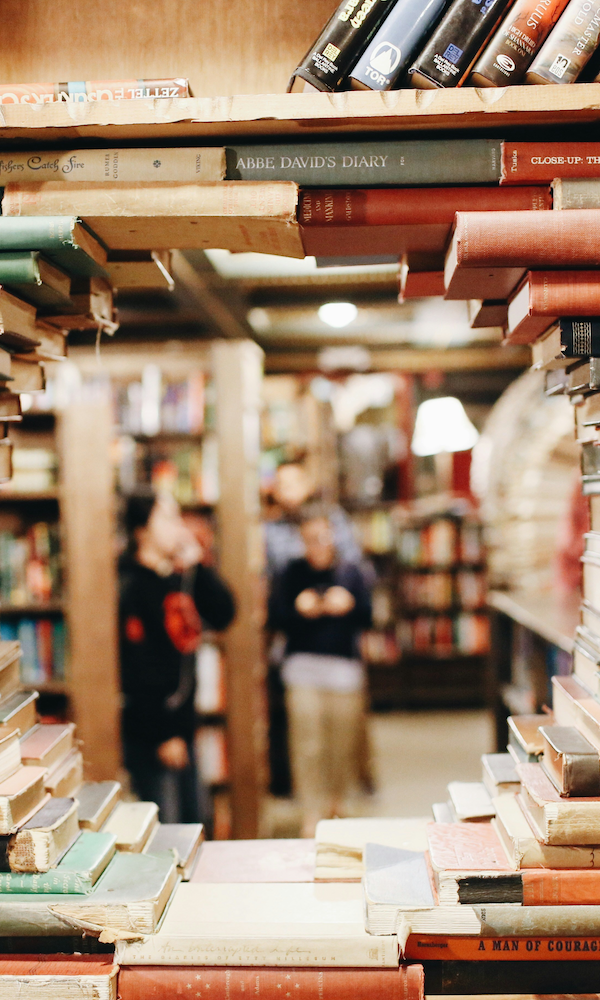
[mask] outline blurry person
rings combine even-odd
[[[133,789],[140,799],[158,802],[161,822],[206,822],[209,813],[195,764],[193,744],[195,725],[194,697],[196,680],[195,659],[204,619],[213,630],[225,629],[234,617],[234,603],[229,589],[213,569],[201,565],[202,551],[191,531],[185,526],[176,502],[170,496],[158,497],[149,489],[128,496],[124,518],[130,546],[121,566],[120,625],[121,672],[124,701],[122,718],[125,764],[131,776]]]
[[[359,567],[355,564],[338,561],[331,522],[325,512],[308,510],[300,527],[306,555],[291,561],[274,582],[269,604],[269,620],[272,628],[284,632],[287,640],[282,672],[289,723],[289,743],[294,789],[303,810],[303,836],[313,836],[317,819],[343,813],[348,793],[355,779],[357,752],[364,709],[365,671],[358,653],[359,634],[371,625],[371,603],[369,591]]]
[[[300,512],[303,506],[314,494],[314,485],[305,467],[299,462],[284,462],[276,469],[273,491],[273,498],[280,512],[278,517],[265,523],[267,570],[269,578],[282,571],[291,559],[300,558],[305,550],[300,530]],[[354,534],[351,520],[343,509],[337,505],[329,505],[328,515],[334,535],[335,544],[340,557],[345,561],[360,564],[363,556]]]

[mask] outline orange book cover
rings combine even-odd
[[[404,950],[403,958],[411,960],[478,961],[555,961],[586,960],[597,961],[600,956],[600,937],[589,936],[581,937],[494,937],[459,935],[455,936],[424,934],[415,934],[408,937]]]
[[[589,270],[575,271],[562,270],[556,271],[529,271],[523,284],[508,307],[508,325],[507,342],[519,344],[531,343],[542,334],[560,317],[584,317],[600,315],[600,285],[598,281],[598,271]]]

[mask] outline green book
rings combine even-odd
[[[104,269],[107,257],[104,247],[76,216],[0,216],[0,252],[11,251],[41,251],[48,260],[71,275],[85,277],[106,276]]]
[[[497,140],[480,139],[384,140],[375,137],[369,140],[329,142],[292,142],[230,147],[226,149],[227,179],[250,181],[293,181],[300,185],[316,187],[356,187],[499,184],[501,169],[501,143]]]
[[[66,307],[70,306],[70,277],[64,272],[42,256],[39,251],[15,251],[13,252],[0,252],[0,284],[13,294],[37,307],[48,307],[53,306]]]
[[[110,834],[83,831],[55,868],[43,873],[0,872],[0,896],[7,893],[30,894],[87,894],[92,892],[95,884],[115,854],[116,846],[116,838]]]
[[[91,891],[86,894],[66,894],[59,892],[34,895],[22,892],[6,893],[0,898],[0,937],[41,937],[46,936],[67,937],[77,934],[125,931],[143,935],[153,933],[179,879],[171,854],[153,855],[117,852]]]

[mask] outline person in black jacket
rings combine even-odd
[[[306,513],[301,527],[306,556],[291,561],[274,583],[269,603],[269,625],[286,633],[287,641],[282,673],[289,719],[289,740],[294,788],[303,810],[303,836],[312,836],[318,819],[343,813],[346,798],[356,772],[356,750],[364,704],[365,672],[358,653],[359,634],[371,625],[371,602],[369,590],[359,566],[338,561],[332,528],[326,514],[312,510]]]
[[[234,601],[227,586],[212,569],[201,565],[202,550],[182,520],[177,503],[169,497],[158,498],[149,490],[128,496],[124,518],[131,548],[121,567],[120,624],[121,674],[124,699],[122,718],[125,764],[131,775],[133,789],[141,799],[158,802],[161,822],[195,822],[208,818],[194,759],[193,742],[195,727],[195,656],[200,642],[203,620],[216,631],[228,627],[234,616]]]

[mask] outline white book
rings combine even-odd
[[[556,846],[544,844],[537,839],[514,794],[505,794],[493,799],[497,815],[492,823],[512,864],[516,869],[525,868],[544,868],[567,869],[600,867],[600,852],[596,847],[578,846]]]
[[[158,822],[158,806],[151,802],[120,802],[116,807],[102,827],[102,832],[114,833],[117,843],[117,850],[121,851],[138,852],[142,851]]]
[[[365,846],[368,842],[404,850],[422,851],[427,849],[427,824],[430,820],[426,817],[405,819],[368,817],[362,818],[323,820],[318,823],[316,829],[316,857],[315,880],[361,880],[365,870],[363,860]]]
[[[448,783],[448,791],[453,808],[459,821],[465,821],[492,818],[495,812],[490,796],[482,782],[463,782],[456,781]]]
[[[138,965],[249,966],[394,968],[398,965],[398,948],[395,936],[373,937],[364,930],[363,899],[360,885],[335,883],[324,885],[312,883],[184,883],[179,885],[158,931],[142,941],[118,942],[116,960],[119,964]]]

